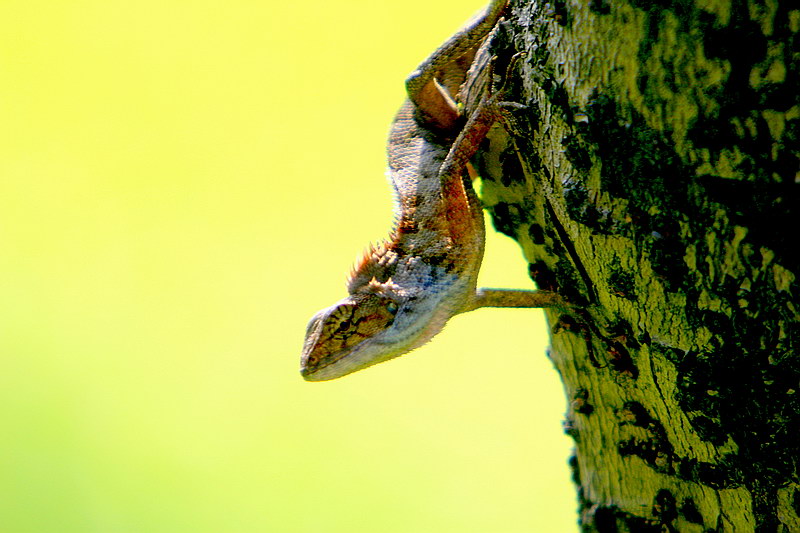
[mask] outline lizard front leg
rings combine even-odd
[[[489,130],[502,112],[497,104],[498,94],[490,97],[485,97],[458,136],[441,168],[440,175],[442,182],[443,199],[447,205],[448,218],[454,219],[463,212],[462,199],[466,197],[472,204],[473,217],[482,217],[482,210],[475,192],[467,189],[462,177],[470,166],[469,161],[475,154]],[[552,307],[569,308],[569,304],[556,292],[539,290],[535,291],[528,290],[480,288],[475,290],[458,313],[462,313],[483,307],[500,307],[543,308]],[[450,232],[453,239],[462,239],[466,236],[459,233],[461,229],[469,226],[462,222],[454,226]],[[474,227],[483,221],[474,221]]]
[[[469,161],[476,153],[494,123],[506,116],[508,103],[502,101],[506,88],[506,79],[496,93],[491,89],[493,58],[486,63],[488,74],[489,84],[452,146],[440,170],[444,202],[454,204],[448,208],[448,212],[456,213],[463,210],[462,199],[466,198],[473,204],[472,208],[473,216],[481,220],[473,220],[473,228],[482,222],[482,211],[479,201],[473,190],[464,184],[462,177],[468,173],[473,181],[477,176]],[[537,308],[558,307],[566,309],[572,307],[557,293],[553,291],[479,288],[473,294],[458,312],[463,313],[482,307],[504,307]],[[512,71],[517,61],[524,54],[517,54],[510,61],[506,76]],[[454,239],[464,238],[455,231],[452,235]],[[461,222],[455,229],[469,226]],[[477,53],[485,52],[487,43]]]
[[[475,296],[460,312],[466,312],[483,307],[541,308],[558,307],[563,308],[570,307],[557,292],[540,290],[535,291],[529,290],[480,288],[475,291]]]

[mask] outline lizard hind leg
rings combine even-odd
[[[423,121],[427,127],[447,133],[452,132],[456,130],[460,114],[457,107],[450,94],[440,85],[436,79],[432,78],[427,84],[421,87],[417,95],[416,109],[418,114],[418,119]]]
[[[509,0],[493,0],[486,9],[471,20],[460,30],[450,38],[441,46],[413,72],[409,76],[406,81],[406,86],[409,99],[417,105],[419,105],[418,97],[420,92],[437,74],[443,68],[465,54],[476,49],[485,36],[489,33],[501,17],[507,6]]]
[[[490,33],[500,19],[508,4],[508,0],[492,0],[491,4],[441,46],[413,72],[409,76],[406,81],[406,87],[409,98],[419,112],[423,121],[436,129],[447,132],[455,131],[459,115],[453,99],[458,86],[464,78],[471,62],[472,57],[484,38]]]
[[[525,106],[511,102],[504,102],[503,98],[509,86],[511,75],[520,59],[526,56],[526,52],[517,52],[511,56],[505,69],[505,73],[497,89],[493,89],[494,70],[497,56],[490,56],[482,68],[483,73],[475,77],[483,77],[489,82],[480,88],[472,87],[478,91],[477,97],[473,100],[466,95],[465,107],[467,111],[467,121],[454,142],[440,170],[440,177],[443,181],[443,187],[447,187],[446,181],[465,174],[466,170],[473,182],[478,174],[469,162],[472,157],[477,153],[481,143],[488,133],[492,125],[499,120],[507,122],[510,109]]]

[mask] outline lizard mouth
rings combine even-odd
[[[329,361],[321,365],[313,367],[304,366],[300,368],[300,373],[304,380],[312,382],[332,380],[355,370],[337,371],[332,367],[343,358],[342,357]]]
[[[350,373],[362,368],[357,366],[353,368],[347,364],[348,360],[346,358],[351,356],[357,345],[349,349],[341,351],[333,357],[329,357],[312,364],[304,356],[301,368],[300,373],[304,380],[309,381],[324,381],[334,379]]]
[[[312,379],[310,379],[313,375],[319,368],[311,370],[310,368],[304,367],[300,369],[301,376],[306,380],[309,381],[315,381]]]

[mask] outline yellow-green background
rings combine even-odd
[[[297,371],[305,323],[315,311],[344,296],[344,276],[360,250],[389,231],[391,197],[383,176],[386,128],[403,97],[403,77],[480,6],[482,1],[235,1],[3,0],[0,4],[0,533],[301,532],[558,532],[575,530],[574,495],[566,465],[570,445],[560,426],[565,403],[559,382],[544,354],[546,339],[541,311],[484,310],[455,319],[434,342],[396,361],[329,383],[303,383]],[[482,284],[530,288],[524,260],[514,242],[492,234]]]

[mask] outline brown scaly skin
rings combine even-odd
[[[497,95],[486,95],[465,123],[453,101],[476,52],[498,21],[506,7],[507,0],[495,0],[487,9],[445,43],[410,76],[406,83],[409,97],[398,113],[392,126],[388,146],[390,179],[396,194],[397,223],[389,239],[378,247],[370,250],[354,269],[348,282],[349,296],[316,314],[308,324],[301,362],[301,374],[308,381],[331,380],[401,355],[425,343],[440,331],[453,315],[482,307],[546,307],[563,304],[557,294],[543,291],[476,289],[477,277],[483,256],[485,232],[481,205],[467,177],[469,162],[498,116]]]

